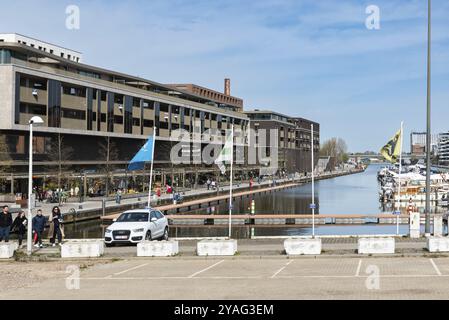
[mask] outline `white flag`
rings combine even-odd
[[[226,170],[226,168],[225,164],[228,163],[228,164],[232,162],[233,160],[233,130],[231,130],[231,134],[228,135],[226,142],[222,150],[219,155],[216,159],[214,163],[218,166],[222,174],[225,174]]]

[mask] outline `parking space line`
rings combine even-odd
[[[133,281],[156,280],[224,280],[253,280],[268,279],[263,276],[217,276],[193,277],[183,277],[167,276],[165,277],[117,277],[108,279],[108,280],[121,281]],[[295,275],[291,276],[277,276],[273,279],[279,280],[286,279],[353,279],[360,278],[353,275]],[[382,275],[378,277],[383,278],[398,279],[403,278],[449,278],[449,275],[444,275],[430,274],[428,275]],[[90,281],[104,281],[106,278],[88,277],[82,278],[76,278],[77,280]]]
[[[192,278],[204,272],[209,270],[225,261],[226,260],[222,260],[208,267],[193,274],[188,277],[188,278]]]
[[[362,259],[360,259],[358,263],[358,266],[356,272],[355,277],[359,277],[360,275],[361,268],[362,264]]]
[[[148,265],[150,263],[147,263],[131,268],[125,270],[120,272],[114,273],[115,276],[121,275],[128,272],[133,271],[137,269],[139,269]]]
[[[439,276],[442,276],[442,274],[439,269],[437,265],[436,264],[433,259],[430,259],[430,261],[436,272]]]
[[[271,279],[275,278],[278,274],[284,270],[287,266],[293,262],[293,260],[289,261],[286,265],[281,268],[271,276]]]

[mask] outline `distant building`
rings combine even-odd
[[[320,125],[315,122],[301,118],[288,116],[275,112],[267,110],[257,110],[244,112],[250,120],[250,127],[255,130],[256,138],[256,145],[259,145],[258,134],[259,130],[263,129],[268,131],[272,129],[278,130],[278,165],[279,169],[288,172],[297,172],[302,173],[307,172],[311,172],[311,124],[314,124],[314,147],[315,165],[318,163],[320,146]],[[269,138],[266,143],[269,143]]]
[[[427,135],[426,132],[411,132],[410,137],[410,151],[412,156],[417,157],[421,157],[425,156],[426,152],[426,139]],[[439,134],[432,134],[431,137],[431,153],[436,155],[438,148]]]
[[[438,150],[438,154],[439,164],[442,165],[449,165],[449,132],[445,133],[443,133],[439,134]]]
[[[207,88],[194,84],[168,84],[166,85],[173,88],[173,89],[185,91],[203,98],[205,98],[213,101],[213,105],[220,108],[225,109],[236,112],[243,112],[243,103],[244,105],[243,99],[232,96],[231,95],[230,79],[225,79],[224,93],[223,93]]]

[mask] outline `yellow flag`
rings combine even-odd
[[[396,163],[400,155],[401,149],[401,140],[402,142],[401,135],[402,133],[400,129],[395,135],[380,151],[380,152],[384,157],[387,160],[392,163]]]

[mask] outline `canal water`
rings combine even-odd
[[[393,209],[387,206],[383,206],[379,201],[379,188],[377,178],[377,173],[382,165],[370,165],[365,172],[316,182],[315,187],[315,202],[317,206],[316,214],[354,214],[375,215],[381,213],[392,213]],[[260,214],[311,214],[309,207],[311,200],[311,184],[301,186],[273,193],[257,195],[249,198],[238,199],[234,202],[233,209],[235,214],[249,213]],[[289,225],[269,226],[250,226],[234,225],[233,230],[233,238],[239,239],[254,236],[290,236],[309,235],[313,232],[311,227],[301,227]],[[383,225],[369,224],[365,225],[342,226],[334,225],[316,225],[316,235],[357,235],[380,234],[396,234],[396,225]],[[179,227],[171,226],[170,237],[220,237],[227,236],[228,230],[226,225],[214,226],[195,225]],[[101,238],[106,227],[98,221],[90,221],[66,226],[66,238]],[[191,213],[206,214],[228,214],[228,203],[223,203],[219,205],[192,211]],[[400,225],[400,234],[408,234],[408,225]]]

